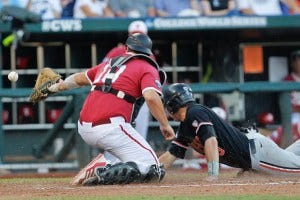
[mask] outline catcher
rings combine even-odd
[[[251,170],[263,172],[271,174],[295,175],[300,176],[300,139],[285,149],[278,147],[275,143],[258,132],[255,127],[250,126],[242,130],[237,129],[222,119],[212,110],[207,107],[196,103],[191,89],[187,84],[176,83],[164,88],[163,93],[164,104],[171,117],[175,120],[181,122],[175,139],[172,143],[168,151],[161,155],[159,159],[161,163],[163,163],[166,168],[170,167],[177,158],[184,158],[188,145],[206,157],[208,169],[208,175],[207,180],[212,181],[217,179],[219,174],[219,162],[233,167],[240,168],[245,171]]]
[[[91,146],[97,147],[106,151],[118,158],[121,162],[110,165],[103,156],[100,154],[78,173],[71,182],[72,185],[111,184],[125,184],[135,182],[144,182],[161,181],[165,173],[163,166],[159,162],[155,152],[145,139],[132,127],[131,123],[134,119],[143,100],[147,103],[152,114],[160,124],[160,129],[162,133],[167,140],[173,139],[175,135],[173,130],[169,123],[160,97],[163,83],[166,79],[165,74],[151,57],[152,41],[146,34],[136,33],[129,36],[126,41],[126,54],[116,57],[91,68],[86,71],[73,74],[69,76],[64,80],[57,81],[56,76],[52,81],[48,80],[35,88],[31,100],[34,102],[44,99],[50,94],[66,90],[83,86],[92,85],[91,90],[86,99],[83,105],[78,122],[78,131],[85,142]]]

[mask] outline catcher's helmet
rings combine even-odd
[[[165,87],[163,89],[163,97],[164,105],[168,112],[169,112],[172,114],[177,112],[179,108],[183,107],[184,106],[188,103],[191,102],[195,102],[195,100],[193,96],[192,89],[187,84],[179,83],[175,83]]]
[[[149,55],[153,53],[151,52],[152,46],[152,40],[145,34],[139,33],[136,33],[129,35],[126,41],[126,46],[130,49],[135,51],[138,52]]]

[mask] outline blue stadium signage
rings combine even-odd
[[[156,29],[183,29],[214,28],[224,28],[243,27],[241,28],[250,27],[266,27],[267,25],[267,18],[265,17],[199,17],[197,18],[157,18],[153,20],[153,28]]]
[[[217,30],[232,29],[243,29],[256,28],[260,29],[279,28],[293,28],[298,29],[300,26],[300,15],[292,15],[288,16],[243,16],[221,17],[186,17],[178,18],[174,17],[158,18],[140,18],[147,24],[149,31],[156,30],[196,30],[203,31],[213,29]],[[25,26],[27,30],[33,33],[48,32],[56,33],[63,32],[113,32],[127,32],[128,25],[135,19],[129,18],[90,18],[88,19],[62,19],[46,20],[41,23],[33,24],[28,23]],[[0,23],[0,32],[11,32],[9,24]]]

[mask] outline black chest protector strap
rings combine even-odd
[[[107,75],[105,79],[104,85],[102,87],[102,91],[105,93],[107,93],[111,91],[112,87],[112,81],[116,73],[120,66],[124,64],[124,63],[130,59],[130,56],[126,57],[121,56],[116,58],[111,59],[110,64],[111,65],[111,69]]]
[[[112,82],[115,75],[120,66],[122,65],[132,57],[130,56],[125,57],[123,56],[119,56],[121,57],[114,58],[110,61],[111,69],[107,75],[105,79],[104,85],[100,86],[97,86],[93,89],[102,91],[104,93],[109,93],[113,94],[119,98],[126,100],[129,103],[135,103],[136,99],[132,96],[122,91],[112,88]]]

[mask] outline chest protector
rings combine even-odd
[[[160,81],[162,85],[166,82],[166,73],[161,69],[160,68],[156,61],[155,61],[150,57],[144,54],[134,54],[136,55],[122,56],[116,57],[110,60],[111,69],[105,79],[104,84],[104,85],[95,87],[94,90],[102,91],[104,93],[109,93],[113,94],[119,98],[123,99],[129,103],[133,104],[133,109],[130,122],[134,125],[134,121],[137,116],[140,109],[144,102],[145,101],[143,97],[137,98],[137,99],[131,95],[126,93],[123,91],[115,89],[112,86],[112,81],[118,70],[120,66],[121,66],[131,59],[134,58],[138,58],[142,59],[146,61],[151,65],[155,67],[158,70],[160,78]]]

